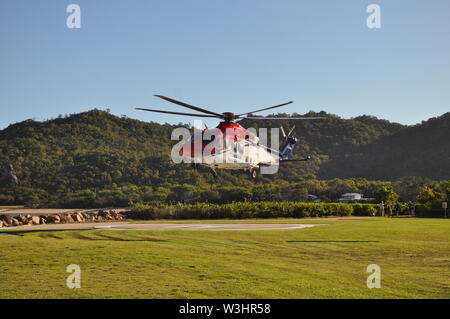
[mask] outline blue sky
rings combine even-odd
[[[292,100],[296,102],[279,111],[305,113],[310,110],[334,113],[346,118],[367,114],[406,124],[414,124],[450,110],[450,0],[419,1],[342,0],[159,0],[110,1],[102,0],[42,0],[38,1],[2,0],[0,4],[0,128],[30,118],[41,120],[95,108],[110,109],[112,113],[149,121],[176,123],[193,119],[136,111],[133,107],[152,107],[178,111],[185,110],[151,95],[160,94],[218,111],[243,112]],[[366,25],[366,8],[371,2],[381,6],[382,29],[368,29]],[[68,29],[66,25],[66,8],[71,2],[81,6],[81,29]]]

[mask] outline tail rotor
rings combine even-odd
[[[286,138],[287,136],[284,129],[282,125],[281,124],[280,129],[282,133],[283,138]]]
[[[295,128],[295,125],[293,125],[293,126],[287,135],[289,137],[293,132]]]
[[[281,125],[280,124],[280,128],[283,138],[285,138],[286,139],[290,137],[292,133],[293,133],[296,126],[294,124],[293,126],[288,132],[288,134],[286,134],[286,132],[283,126]]]
[[[282,147],[281,148],[279,154],[280,158],[280,162],[296,162],[307,161],[311,159],[310,155],[306,157],[301,159],[292,159],[292,158],[294,147],[298,140],[295,136],[292,135],[295,129],[295,125],[291,128],[289,129],[288,134],[285,133],[285,129],[281,124],[280,128],[282,135],[285,140]]]

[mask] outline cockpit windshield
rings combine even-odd
[[[250,143],[257,144],[259,143],[259,137],[255,136],[257,135],[255,134],[250,130],[248,130],[248,139]]]

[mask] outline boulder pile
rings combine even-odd
[[[104,221],[113,221],[125,219],[125,215],[112,210],[98,210],[100,211],[86,212],[80,212],[66,213],[43,215],[20,215],[16,216],[6,215],[0,215],[0,227],[6,227],[26,225],[31,225],[67,223],[91,222]]]

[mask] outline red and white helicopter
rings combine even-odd
[[[286,134],[283,127],[280,128],[285,141],[278,150],[261,145],[260,140],[252,129],[246,129],[234,121],[238,119],[277,120],[305,120],[320,119],[324,117],[252,117],[247,115],[284,106],[293,103],[293,101],[240,114],[236,114],[229,112],[219,113],[195,106],[160,95],[154,95],[157,97],[178,105],[203,113],[198,114],[168,111],[144,108],[135,109],[153,112],[203,118],[217,118],[222,120],[216,128],[199,130],[186,141],[180,143],[179,154],[182,162],[193,163],[194,167],[204,166],[209,168],[214,177],[218,177],[215,169],[242,170],[249,171],[251,178],[256,178],[259,171],[264,167],[276,167],[275,173],[278,169],[278,164],[283,162],[306,161],[311,157],[300,159],[291,159],[293,149],[297,141],[296,137],[291,136],[295,126]]]

